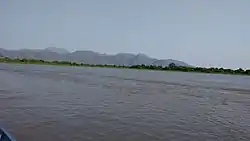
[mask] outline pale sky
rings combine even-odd
[[[232,68],[250,68],[250,0],[0,0],[0,47],[8,49],[19,49],[23,48],[36,49],[45,48],[50,46],[54,46],[67,49],[71,51],[78,50],[91,50],[103,53],[113,54],[121,52],[134,53],[144,53],[152,57],[163,59],[174,59],[181,60],[193,65],[211,67],[209,66]]]

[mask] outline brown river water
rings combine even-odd
[[[65,67],[30,65],[0,64],[0,126],[6,129],[15,137],[17,141],[55,141],[59,140],[76,141],[184,141],[202,141],[200,140],[213,141],[236,141],[240,140],[245,141],[250,140],[250,77],[246,76],[236,76],[213,74],[190,73],[136,70],[99,68],[87,68]]]

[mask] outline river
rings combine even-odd
[[[230,141],[241,140],[245,141],[250,140],[250,77],[246,76],[174,72],[136,70],[103,68],[65,67],[54,66],[32,65],[0,64],[0,126],[6,129],[19,141],[54,141],[59,140],[82,141],[175,141],[187,140],[196,141],[204,140],[208,141],[221,140]]]

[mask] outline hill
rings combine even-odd
[[[79,62],[89,64],[105,64],[124,65],[128,66],[133,65],[139,65],[143,64],[146,65],[167,66],[171,63],[173,63],[177,66],[191,66],[186,63],[181,61],[170,59],[160,59],[152,58],[144,54],[139,53],[139,54],[120,53],[114,55],[102,54],[97,52],[91,51],[76,51],[71,53],[64,49],[52,47],[44,49],[36,50],[29,49],[13,50],[0,49],[0,54],[3,56],[13,58],[21,58],[40,59],[45,60],[70,61]]]

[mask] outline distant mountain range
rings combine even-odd
[[[42,49],[30,49],[12,50],[8,50],[0,48],[0,57],[2,56],[6,57],[15,58],[28,58],[46,60],[68,61],[81,62],[81,63],[92,64],[104,64],[125,65],[139,65],[143,64],[148,65],[167,66],[171,63],[173,63],[178,66],[190,66],[190,65],[184,62],[176,60],[168,59],[156,59],[140,53],[136,55],[134,54],[124,53],[120,53],[113,55],[101,54],[96,52],[90,51],[80,51],[70,52],[65,49],[53,47],[48,47],[50,48]]]

